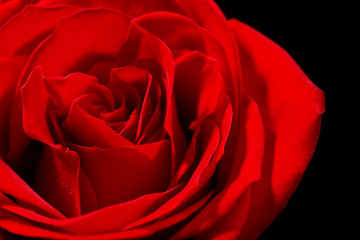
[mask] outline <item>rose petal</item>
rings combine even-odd
[[[176,2],[167,0],[154,0],[150,3],[146,0],[137,0],[136,2],[130,1],[106,0],[108,1],[96,0],[89,1],[85,0],[80,0],[76,1],[68,0],[40,0],[37,5],[45,5],[66,4],[75,5],[83,8],[87,8],[102,7],[116,10],[120,12],[125,13],[132,16],[137,16],[143,14],[147,12],[160,11],[166,11],[181,12],[181,8]]]
[[[117,68],[118,67],[116,63],[113,61],[106,60],[98,63],[96,63],[89,69],[88,74],[96,77],[102,85],[106,85],[108,82],[109,81],[111,72],[113,68]]]
[[[36,228],[36,225],[41,224],[47,229],[51,229],[60,232],[69,232],[80,237],[87,238],[81,235],[91,235],[100,236],[97,234],[104,234],[112,232],[119,232],[123,226],[155,210],[182,188],[181,184],[175,188],[169,190],[165,192],[146,195],[128,202],[112,205],[81,216],[61,220],[48,218],[31,211],[28,209],[20,207],[14,204],[3,204],[2,208],[25,219]]]
[[[284,207],[297,186],[313,153],[318,138],[320,127],[320,115],[324,110],[324,103],[323,94],[306,76],[286,52],[267,38],[248,26],[236,20],[228,21],[238,42],[245,89],[258,105],[262,116],[265,132],[265,153],[262,170],[262,179],[258,182],[253,184],[249,217],[239,238],[255,239],[268,225]]]
[[[9,120],[10,110],[13,100],[20,72],[26,61],[26,57],[18,56],[20,57],[8,58],[0,58],[0,73],[1,77],[0,100],[1,104],[0,113],[0,157],[5,157],[9,150]]]
[[[192,205],[186,209],[168,218],[149,225],[143,228],[125,231],[117,231],[111,232],[107,231],[107,233],[103,234],[80,235],[76,236],[72,235],[71,238],[74,239],[122,239],[136,239],[148,237],[156,233],[159,235],[159,238],[166,238],[166,231],[163,233],[160,231],[173,226],[190,217],[197,211],[206,204],[214,192],[212,191],[205,196],[197,202]],[[17,234],[25,235],[26,236],[41,237],[66,239],[70,237],[66,234],[59,232],[38,227],[34,225],[31,225],[15,215],[12,215],[7,212],[0,210],[0,215],[4,216],[4,220],[0,221],[0,226],[2,226],[6,229]],[[20,211],[15,207],[6,207],[15,212]],[[89,230],[88,226],[84,226],[87,232]],[[111,219],[112,214],[108,215]],[[111,223],[115,223],[112,220]],[[97,221],[96,224],[100,224]],[[95,227],[98,225],[94,225]]]
[[[169,239],[172,234],[173,236],[173,232],[167,230],[170,228],[174,228],[175,229],[180,227],[175,225],[179,223],[180,223],[188,218],[191,218],[193,214],[200,210],[209,200],[213,195],[215,191],[210,191],[203,197],[198,201],[192,204],[187,208],[179,212],[174,214],[167,218],[163,220],[155,222],[145,227],[144,226],[144,230],[147,230],[153,237],[161,239]],[[139,229],[142,230],[142,228]]]
[[[235,145],[237,150],[236,158],[232,162],[221,160],[218,167],[217,177],[217,185],[218,189],[224,188],[194,219],[177,234],[174,237],[174,239],[182,239],[203,234],[207,236],[215,236],[220,235],[224,232],[231,232],[231,235],[238,234],[246,220],[248,215],[250,198],[250,192],[251,184],[260,179],[261,162],[263,157],[264,139],[264,135],[261,116],[255,103],[248,98],[244,98],[242,102],[240,115],[242,120],[240,125],[241,129],[238,141],[226,143],[229,145]],[[210,234],[216,232],[218,234]],[[228,234],[224,236],[230,237]]]
[[[201,26],[212,32],[224,47],[228,60],[232,75],[232,81],[227,85],[232,87],[227,90],[230,90],[228,94],[232,103],[234,111],[234,116],[236,120],[238,116],[237,110],[239,101],[238,100],[239,92],[241,88],[241,71],[239,67],[239,59],[236,51],[237,47],[236,43],[232,35],[231,30],[228,25],[225,17],[221,10],[214,1],[210,0],[200,0],[196,1],[190,0],[175,0],[183,8],[190,18],[194,20]]]
[[[61,20],[54,33],[41,43],[37,49],[32,55],[29,60],[26,68],[23,72],[19,85],[21,87],[35,67],[41,66],[45,76],[63,76],[69,73],[83,70],[87,73],[87,69],[103,58],[111,58],[119,52],[126,37],[129,29],[131,18],[109,10],[99,9],[81,11],[67,18]],[[10,152],[7,157],[13,161],[20,161],[28,148],[29,140],[22,128],[22,113],[21,98],[17,97],[12,108],[11,116],[10,135]],[[47,141],[51,142],[46,130],[42,129],[48,125],[44,124],[40,129],[41,137]],[[27,129],[36,133],[38,129]],[[87,22],[96,22],[96,24],[88,25]],[[67,46],[66,50],[61,46]],[[122,32],[117,30],[122,28]],[[80,26],[88,26],[84,28]]]
[[[43,228],[29,223],[27,221],[20,217],[3,210],[4,209],[0,209],[0,227],[10,232],[11,233],[28,237],[37,237],[59,239],[66,239],[70,238],[68,234],[61,233],[46,229]]]
[[[42,7],[31,5],[27,5],[22,11],[13,17],[7,23],[0,27],[0,46],[7,46],[0,49],[0,56],[10,56],[18,54],[30,54],[40,42],[50,34],[57,24],[59,20],[74,13],[78,8],[71,6]]]
[[[120,135],[132,142],[135,142],[136,133],[140,115],[139,111],[135,110],[130,116],[128,121],[126,122],[125,123],[122,128],[117,130],[117,132],[120,132]]]
[[[108,125],[111,126],[118,124],[119,122],[123,122],[128,119],[129,115],[129,110],[126,105],[125,98],[124,94],[120,92],[119,91],[119,95],[118,95],[113,98],[117,98],[121,99],[121,106],[116,109],[114,110],[116,111],[108,112],[100,112],[98,115],[99,118],[107,122]],[[116,127],[112,127],[112,129],[116,129]]]
[[[191,199],[198,198],[204,193],[200,190],[207,191],[207,185],[208,181],[211,177],[211,172],[206,170],[218,146],[219,142],[220,135],[219,130],[215,124],[210,120],[207,119],[202,122],[198,143],[198,150],[201,152],[199,162],[195,170],[190,179],[182,191],[167,202],[155,212],[143,218],[128,225],[125,229],[133,229],[153,221],[160,218],[167,216],[176,210],[181,210],[185,206],[192,203],[188,201]],[[211,165],[212,171],[215,171],[216,163]],[[202,174],[206,172],[209,174]]]
[[[153,237],[157,239],[168,239],[170,235],[167,230],[170,228],[178,228],[177,224],[181,224],[182,221],[186,221],[187,218],[191,218],[193,214],[194,214],[206,204],[213,194],[214,192],[212,191],[207,193],[204,197],[187,208],[163,220],[154,223],[142,228],[111,233],[106,234],[96,235],[80,236],[73,239],[77,239],[112,239],[138,239],[150,237]]]
[[[77,153],[66,149],[57,149],[47,145],[44,145],[41,156],[39,159],[35,168],[34,176],[32,185],[34,186],[35,191],[45,199],[53,206],[66,216],[71,217],[77,216],[81,214],[80,198],[79,191],[79,157]]]
[[[210,57],[218,60],[218,65],[225,81],[230,81],[226,85],[231,86],[231,72],[225,52],[223,47],[213,34],[206,29],[197,25],[195,21],[182,15],[169,12],[153,12],[137,17],[137,23],[144,28],[165,42],[167,46],[171,49],[175,59],[189,51],[199,51]],[[182,53],[181,55],[175,54],[179,52]]]
[[[50,99],[54,102],[57,108],[67,107],[77,98],[85,94],[90,93],[95,93],[105,98],[109,106],[113,109],[114,107],[113,99],[111,94],[106,88],[99,84],[97,79],[92,76],[80,73],[72,73],[64,77],[47,77],[44,79],[45,81],[46,90],[48,91]]]
[[[88,178],[82,169],[80,167],[79,172],[79,183],[81,207],[81,215],[94,211],[99,208],[98,207],[98,203],[97,199],[96,194]]]
[[[167,97],[171,96],[173,84],[174,84],[174,65],[172,53],[165,43],[136,24],[136,20],[134,19],[132,24],[122,51],[117,60],[120,65],[128,65],[145,70],[151,74],[152,78],[161,81]]]
[[[224,153],[224,148],[227,141],[231,125],[232,119],[232,108],[229,100],[226,96],[221,101],[219,98],[219,106],[216,112],[211,115],[210,119],[216,123],[219,129],[220,133],[220,139],[218,147],[212,158],[211,162],[204,170],[202,174],[202,178],[208,179],[214,174],[215,168],[218,163],[222,157]],[[193,162],[196,160],[196,154],[199,154],[199,149],[197,149],[196,145],[202,142],[197,143],[199,133],[202,128],[200,122],[200,125],[191,126],[194,131],[191,141],[185,156],[182,160],[180,165],[176,172],[175,176],[172,179],[172,184],[176,184],[180,181],[187,181],[192,176],[194,168],[196,169],[197,162]]]
[[[0,192],[11,196],[19,201],[26,203],[27,205],[46,216],[56,217],[61,219],[65,217],[53,207],[43,199],[28,186],[28,184],[23,181],[13,170],[0,159],[0,173],[2,181],[0,183]]]
[[[170,178],[170,163],[169,159],[171,150],[169,140],[162,141],[143,145],[136,145],[106,149],[102,149],[97,147],[87,148],[81,146],[73,145],[70,147],[80,154],[80,158],[84,160],[81,163],[81,167],[88,177],[98,198],[98,206],[103,207],[133,199],[146,194],[163,191],[168,187]]]
[[[215,60],[208,57],[200,52],[195,51],[178,59],[176,63],[175,90],[176,97],[179,108],[179,114],[185,128],[188,128],[193,121],[200,122],[205,118],[215,112],[221,100],[225,95],[225,91],[223,79]],[[192,88],[188,88],[191,84]]]
[[[47,91],[45,90],[44,77],[42,69],[40,67],[36,67],[32,72],[25,84],[20,91],[23,109],[23,115],[22,119],[24,132],[31,138],[49,145],[53,145],[55,144],[50,131],[49,128],[46,116],[47,108],[47,104],[49,97]]]
[[[233,119],[230,134],[227,141],[231,142],[236,141],[239,131],[238,123],[239,115],[239,97],[241,96],[242,86],[242,82],[241,69],[239,61],[239,57],[237,51],[237,45],[231,30],[224,15],[221,10],[213,0],[201,0],[197,1],[187,0],[175,0],[181,6],[182,6],[189,18],[193,19],[199,25],[203,27],[212,33],[213,33],[224,48],[228,60],[227,61],[232,77],[230,78],[225,77],[226,90],[231,102]],[[228,149],[226,158],[232,159],[233,149]]]
[[[68,114],[65,120],[61,123],[61,127],[70,140],[72,142],[84,146],[96,146],[105,148],[109,148],[121,146],[130,146],[134,144],[125,138],[114,131],[108,126],[106,125],[104,121],[85,112],[83,108],[75,101],[71,106],[69,110]]]
[[[160,103],[161,97],[161,88],[158,82],[156,81],[152,81],[150,78],[144,98],[139,118],[136,137],[137,142],[139,137],[142,132],[143,134],[144,129],[147,125],[150,120],[156,105]]]
[[[106,86],[110,89],[115,88],[117,88],[116,87],[121,89],[124,85],[133,86],[138,92],[141,99],[141,102],[143,102],[144,96],[149,84],[152,80],[152,77],[150,73],[142,69],[136,67],[130,66],[122,66],[124,67],[120,67],[112,69],[110,78]]]
[[[67,223],[58,225],[64,225],[64,229],[66,229],[77,234],[83,234],[87,235],[114,232],[119,232],[122,227],[129,223],[138,219],[155,210],[163,204],[167,200],[176,193],[177,193],[180,188],[179,186],[165,192],[149,194],[133,200],[119,204],[115,204],[83,216],[77,219],[72,219]]]
[[[161,90],[158,81],[153,81],[152,77],[148,72],[141,69],[134,67],[130,67],[128,66],[115,69],[113,69],[108,86],[114,95],[125,95],[125,100],[130,109],[136,107],[140,112],[138,119],[136,123],[136,136],[132,136],[131,139],[134,139],[135,143],[139,142],[140,134],[143,134],[145,128],[152,117],[155,107],[160,104]],[[126,125],[120,134],[124,134],[124,132],[128,127]],[[128,125],[134,119],[129,119]],[[161,116],[158,116],[158,120],[161,121]],[[133,100],[134,96],[137,98]],[[131,92],[135,92],[132,95]],[[112,114],[107,114],[110,116]]]
[[[56,25],[58,20],[62,17],[71,14],[75,7],[51,7],[43,8],[32,6],[24,10],[24,17],[21,13],[12,19],[5,25],[1,29],[10,33],[19,34],[17,26],[26,24],[29,22],[39,22],[39,20],[43,22],[38,32],[31,28],[26,28],[32,32],[18,38],[21,39],[29,37],[34,39],[34,44],[41,41],[41,35],[48,31],[51,31]],[[9,145],[10,151],[7,157],[13,166],[20,165],[21,160],[28,150],[29,139],[23,131],[22,114],[22,100],[19,93],[13,103],[10,115],[10,136]],[[18,45],[15,40],[14,45],[10,44],[6,44],[12,52],[18,52],[22,46],[20,41]],[[17,88],[21,88],[24,83],[33,69],[29,69],[26,74],[21,77]],[[47,23],[33,15],[33,13],[38,13],[43,16],[45,16],[50,19],[48,23],[52,23],[53,25]],[[12,36],[9,40],[6,36],[3,41],[14,41]],[[13,3],[21,3],[18,1],[10,1]]]
[[[128,33],[131,21],[131,18],[110,10],[100,9],[89,9],[80,11],[70,17],[64,18],[60,21],[53,34],[43,41],[32,55],[27,66],[28,71],[24,74],[24,78],[35,66],[41,66],[45,76],[63,76],[73,72],[86,72],[93,65],[99,61],[112,58],[119,53]],[[86,24],[91,22],[94,24]]]
[[[155,136],[156,132],[160,130],[161,131],[165,131],[162,126],[163,120],[163,115],[160,97],[159,95],[155,104],[155,108],[150,119],[149,120],[146,125],[143,122],[143,128],[145,128],[142,133],[139,137],[138,144],[142,144],[146,142],[149,143],[151,142],[150,139]],[[155,83],[156,88],[158,89],[157,92],[161,92],[159,85]],[[156,136],[154,140],[158,139],[156,138]]]
[[[172,175],[174,172],[176,166],[185,153],[186,147],[186,140],[177,115],[177,107],[175,101],[175,96],[173,95],[174,73],[174,66],[173,57],[168,47],[160,40],[134,23],[128,35],[127,43],[124,48],[122,53],[122,57],[118,59],[119,63],[128,65],[135,64],[136,67],[141,68],[151,73],[153,79],[161,80],[162,93],[165,97],[166,101],[164,112],[165,117],[164,122],[164,127],[170,138],[172,143],[172,154],[171,158],[172,164]]]
[[[12,1],[7,1],[0,4],[0,26],[6,22],[6,21],[12,17],[18,12],[22,10],[27,4],[31,4],[35,2],[37,0],[14,0]]]

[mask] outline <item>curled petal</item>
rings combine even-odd
[[[219,194],[215,196],[209,204],[186,226],[177,234],[175,235],[174,239],[181,239],[197,235],[204,236],[215,236],[223,234],[230,239],[235,239],[241,230],[247,218],[250,206],[251,184],[257,181],[261,178],[261,170],[264,147],[264,134],[261,116],[256,104],[245,96],[242,102],[240,115],[242,120],[240,126],[241,130],[237,142],[230,142],[226,145],[232,145],[237,151],[234,161],[225,161],[225,159],[221,159],[218,166],[217,179],[217,185],[218,189],[223,189]]]
[[[47,121],[46,115],[47,109],[47,105],[49,98],[48,92],[45,90],[45,86],[43,73],[41,68],[37,66],[32,72],[25,84],[20,91],[22,99],[23,113],[23,125],[24,131],[29,137],[38,141],[43,142],[49,145],[54,145],[55,143],[51,134]]]
[[[177,100],[179,104],[179,113],[185,128],[188,128],[193,121],[200,122],[205,118],[209,116],[216,111],[218,106],[225,94],[224,82],[215,59],[212,59],[199,52],[195,51],[182,57],[177,60],[176,65],[175,92]]]
[[[130,146],[134,144],[125,138],[111,129],[104,121],[98,118],[87,113],[84,109],[79,106],[78,102],[74,102],[71,106],[69,110],[68,114],[65,120],[61,123],[61,127],[64,132],[68,137],[70,142],[84,146],[93,147],[91,146],[96,146],[104,148],[110,148],[118,146]]]

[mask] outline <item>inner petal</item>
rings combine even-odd
[[[119,146],[125,146],[132,145],[132,143],[114,131],[102,120],[89,114],[75,102],[70,107],[68,115],[61,125],[62,128],[66,134],[71,140],[74,143],[84,146],[97,146],[105,148],[109,148]]]
[[[128,139],[137,143],[143,136],[150,120],[152,120],[152,124],[150,136],[155,132],[156,123],[162,120],[161,111],[161,88],[159,82],[152,78],[149,72],[140,68],[131,66],[113,69],[110,79],[107,85],[110,90],[112,91],[114,96],[121,96],[130,112],[132,108],[135,108],[128,120],[123,124],[119,125],[119,129],[115,130]],[[120,113],[116,112],[108,114],[107,119],[111,118],[114,123],[114,119],[113,115],[117,115]],[[156,108],[156,116],[157,120],[152,117]]]
[[[226,95],[223,79],[215,60],[197,51],[194,51],[180,58],[176,61],[175,92],[177,101],[179,108],[179,113],[184,127],[188,129],[192,122],[199,122],[210,115],[215,112],[218,106]]]
[[[49,77],[45,78],[45,85],[52,101],[55,103],[56,107],[60,108],[69,106],[75,99],[85,94],[92,92],[104,97],[108,104],[113,110],[114,106],[114,101],[112,96],[110,92],[103,86],[99,84],[97,79],[93,76],[81,73],[72,73],[64,77]]]
[[[154,143],[142,145],[135,145],[124,147],[120,147],[109,149],[103,149],[96,147],[88,148],[72,144],[71,148],[76,150],[84,161],[81,161],[81,167],[88,177],[97,196],[99,208],[126,201],[139,197],[146,194],[164,191],[167,189],[170,179],[170,163],[169,159],[170,155],[171,147],[169,140],[165,140]]]

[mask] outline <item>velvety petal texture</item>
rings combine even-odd
[[[295,190],[305,170],[314,151],[319,134],[320,126],[320,116],[324,109],[324,93],[314,85],[286,52],[270,40],[245,24],[235,20],[230,20],[229,22],[239,46],[239,53],[243,70],[244,87],[249,95],[254,99],[259,107],[265,130],[265,137],[264,158],[261,173],[262,177],[260,181],[254,184],[252,191],[252,202],[247,224],[252,227],[244,227],[242,234],[243,238],[255,239],[284,207],[291,195]]]
[[[300,181],[314,150],[320,130],[320,116],[324,109],[324,93],[312,83],[287,53],[272,41],[245,24],[233,19],[227,20],[217,5],[211,0],[139,0],[135,1],[97,0],[84,1],[66,0],[0,0],[0,239],[25,237],[55,239],[256,239],[284,207]]]

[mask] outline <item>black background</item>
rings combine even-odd
[[[338,234],[342,235],[342,239],[348,239],[341,233],[340,222],[347,220],[340,218],[339,200],[338,196],[342,196],[342,189],[339,178],[342,178],[336,154],[336,146],[331,146],[339,129],[333,128],[334,122],[334,109],[338,101],[340,89],[335,90],[338,96],[334,96],[334,89],[331,85],[337,77],[338,61],[335,56],[338,56],[337,49],[337,36],[342,34],[339,18],[340,8],[328,5],[314,5],[314,1],[290,1],[286,4],[282,4],[271,1],[265,3],[258,1],[236,1],[216,0],[218,4],[228,18],[235,18],[248,24],[264,34],[284,48],[296,61],[313,82],[325,92],[326,102],[326,111],[322,116],[322,126],[319,141],[313,157],[299,186],[286,207],[260,237],[259,240],[276,239],[324,239],[328,238],[337,239]]]

